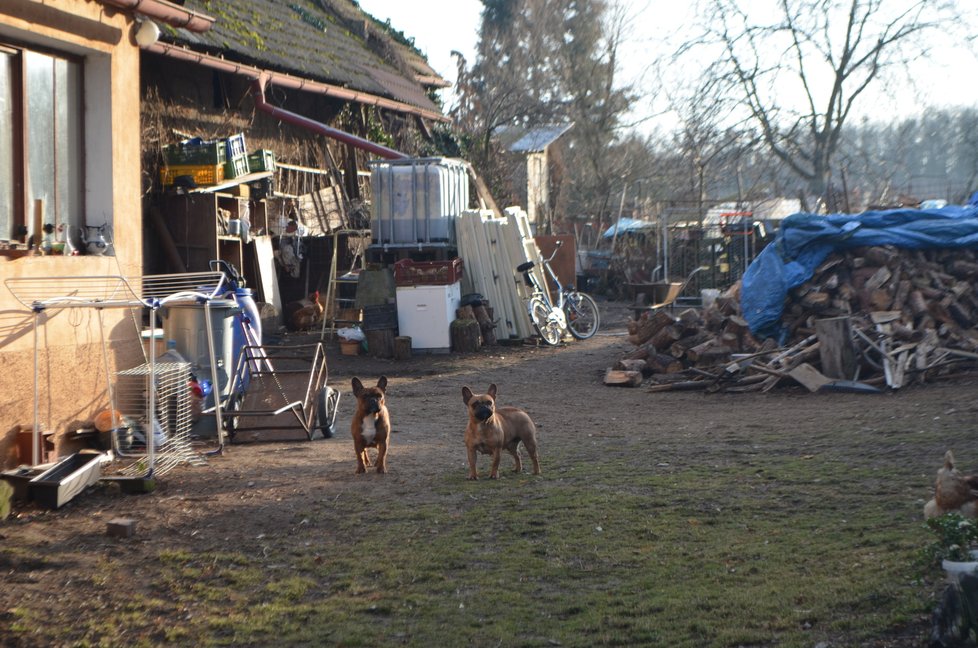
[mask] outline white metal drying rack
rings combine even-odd
[[[223,272],[205,272],[142,276],[137,278],[128,278],[121,276],[81,276],[30,278],[9,278],[4,280],[6,287],[17,300],[33,312],[34,354],[34,382],[32,465],[39,464],[40,417],[39,412],[39,352],[38,331],[40,315],[49,310],[84,308],[97,309],[99,316],[99,332],[113,429],[119,426],[114,392],[112,388],[101,311],[108,308],[148,308],[150,313],[150,331],[156,331],[156,312],[162,306],[172,301],[193,299],[203,303],[212,376],[212,385],[219,390],[210,308],[210,301],[226,293],[227,277]],[[152,431],[146,435],[147,463],[147,478],[153,475],[155,464],[155,440]],[[215,411],[219,450],[223,450],[224,438],[220,398],[215,397]],[[150,386],[155,385],[156,346],[152,339],[149,345],[149,368]],[[148,391],[148,421],[155,420],[156,390],[152,387]]]

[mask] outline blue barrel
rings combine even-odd
[[[250,326],[253,336],[255,345],[262,345],[262,325],[259,311],[253,296],[253,291],[248,288],[236,288],[234,292],[234,297],[242,309],[241,317],[242,319],[242,327],[246,326]],[[239,347],[244,345],[246,341],[243,328],[240,332],[241,338],[241,343]]]

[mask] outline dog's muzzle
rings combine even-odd
[[[372,414],[376,414],[380,412],[380,404],[379,399],[368,399],[365,404],[366,406],[366,412]]]
[[[473,413],[476,419],[480,421],[485,421],[493,416],[494,410],[492,407],[484,405],[480,405],[473,408]]]

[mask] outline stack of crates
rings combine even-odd
[[[250,173],[248,156],[243,133],[225,139],[226,157],[226,161],[224,165],[224,178],[231,179],[241,177]]]
[[[223,141],[204,141],[197,138],[165,147],[164,152],[165,163],[160,172],[162,185],[167,186],[172,185],[177,177],[190,175],[198,186],[214,185],[223,181],[226,174],[226,149]]]

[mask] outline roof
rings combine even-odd
[[[443,87],[448,85],[423,59],[406,44],[398,42],[387,26],[364,12],[350,0],[185,0],[184,8],[214,16],[215,22],[211,29],[201,34],[166,26],[162,26],[161,41],[271,71],[279,72],[388,98],[427,110],[442,112],[427,95],[426,87]]]
[[[503,147],[510,152],[524,153],[541,152],[565,133],[572,127],[573,123],[541,125],[532,127],[504,126],[497,128],[494,135]]]
[[[653,229],[657,226],[654,222],[643,220],[634,219],[626,217],[621,217],[617,223],[609,227],[603,234],[603,238],[612,238],[615,234],[616,228],[621,233],[638,233],[648,231]]]

